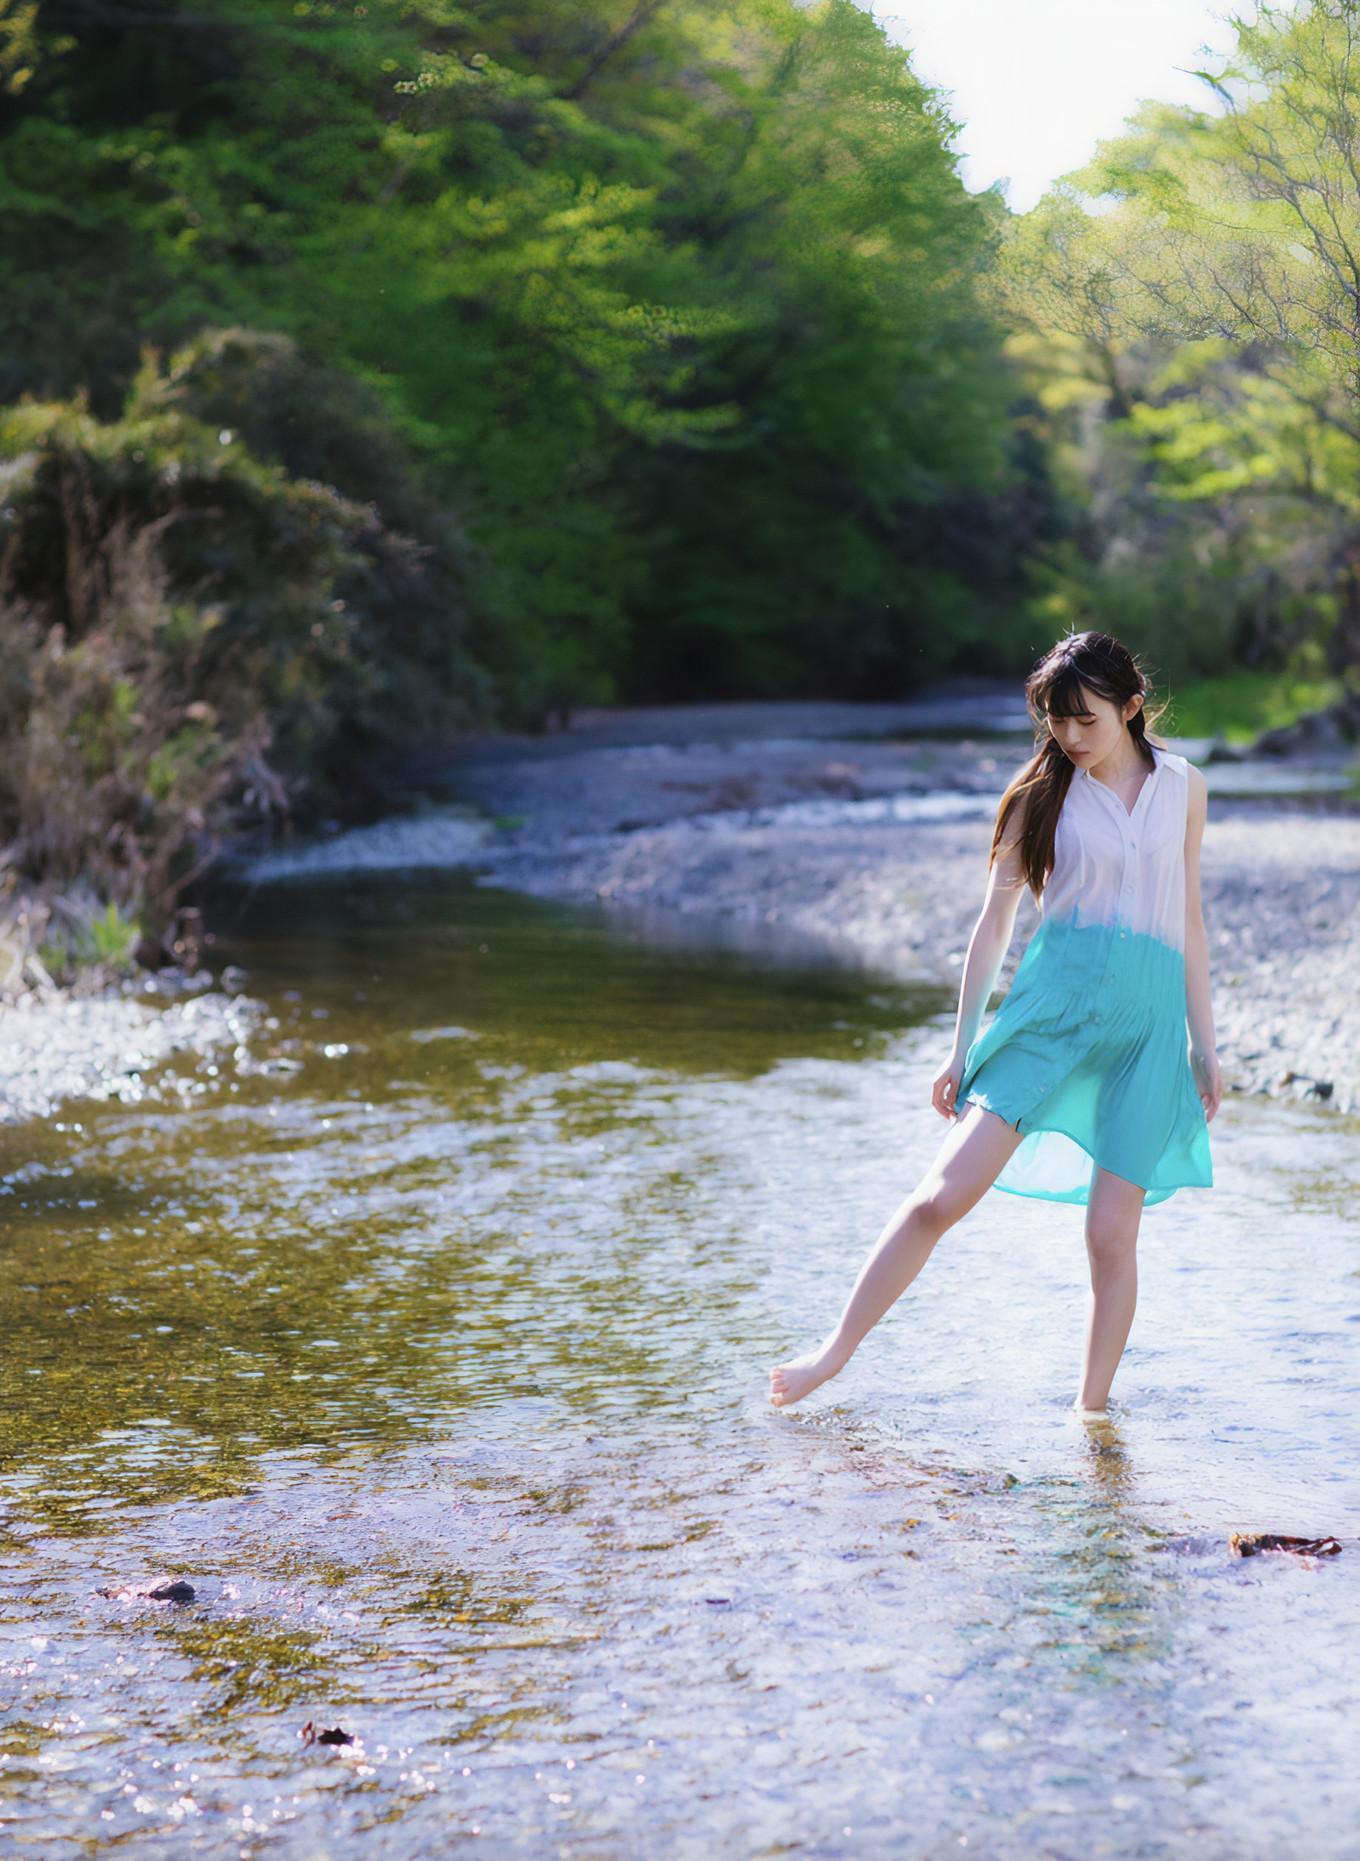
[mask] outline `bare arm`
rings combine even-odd
[[[1012,937],[1020,899],[1026,883],[1019,855],[1019,829],[1016,818],[1024,816],[1021,803],[1008,826],[1007,839],[990,868],[984,903],[970,938],[962,974],[954,1044],[955,1051],[961,1058],[975,1039]]]
[[[1211,1119],[1221,1099],[1221,1080],[1212,1010],[1207,936],[1202,909],[1200,858],[1203,832],[1207,816],[1207,784],[1202,771],[1192,765],[1189,769],[1189,788],[1185,845],[1185,969],[1187,1022],[1189,1030],[1191,1064],[1206,1114]]]
[[[1005,839],[989,869],[985,901],[971,935],[962,972],[954,1042],[949,1056],[934,1083],[931,1102],[946,1119],[955,1115],[954,1102],[968,1049],[976,1036],[1011,940],[1021,894],[1026,884],[1019,851],[1025,804],[1021,801],[1011,815]]]

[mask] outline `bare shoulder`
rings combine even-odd
[[[1208,784],[1204,772],[1186,759],[1185,766],[1187,785],[1185,827],[1185,850],[1187,862],[1192,862],[1193,869],[1197,869],[1207,817]]]
[[[1012,800],[1007,821],[1007,837],[1017,837],[1023,833],[1029,805],[1029,793],[1023,790],[1016,793]]]
[[[1006,862],[1007,875],[1013,879],[1020,872],[1020,854],[1024,839],[1029,800],[1028,792],[1020,791],[1011,798],[1005,820],[997,845],[998,860]]]
[[[1023,835],[1019,808],[1023,798],[1017,795],[999,805],[987,862],[987,889],[983,912],[991,915],[1003,901],[1009,913],[1026,881],[1023,863]],[[1005,812],[1004,826],[1000,823]]]
[[[1188,788],[1187,801],[1190,812],[1203,820],[1207,810],[1208,788],[1207,780],[1203,770],[1184,758]]]

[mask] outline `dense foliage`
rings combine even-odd
[[[7,0],[0,15],[1,398],[7,477],[3,628],[15,655],[0,732],[21,775],[0,776],[0,829],[35,873],[90,868],[73,803],[50,796],[51,745],[78,727],[81,767],[116,820],[141,823],[95,861],[103,886],[170,896],[196,822],[246,802],[331,805],[356,747],[470,723],[533,723],[583,700],[899,692],[989,645],[1021,665],[1030,648],[1014,593],[1027,527],[1046,515],[1044,462],[1007,421],[1016,382],[975,288],[998,236],[999,201],[969,197],[954,170],[950,119],[877,24],[850,1],[566,0],[277,5],[268,0]],[[107,565],[131,553],[142,566],[133,604]],[[177,851],[144,834],[183,801]]]
[[[511,712],[598,697],[905,688],[998,625],[1015,551],[995,542],[980,572],[953,532],[1002,529],[1008,378],[972,287],[994,234],[995,206],[965,194],[946,146],[952,125],[880,28],[853,4],[583,4],[579,1],[295,7],[236,0],[126,10],[114,0],[63,0],[39,10],[53,37],[7,112],[2,396],[89,392],[94,410],[113,419],[146,343],[170,347],[223,323],[274,331],[374,388],[422,480],[460,519],[470,588],[467,644]],[[240,428],[256,450],[363,499],[376,494],[363,459],[325,454],[298,409],[292,430]]]
[[[84,404],[24,402],[0,414],[0,451],[6,458],[6,542],[0,598],[0,789],[12,814],[10,860],[61,884],[86,877],[107,894],[130,893],[157,912],[172,901],[195,836],[206,832],[229,794],[265,817],[287,815],[340,754],[340,727],[378,739],[378,716],[410,671],[374,621],[428,601],[428,573],[415,544],[384,526],[375,509],[258,458],[219,420],[231,397],[232,368],[244,360],[252,383],[274,382],[284,406],[292,362],[287,343],[259,345],[231,336],[180,352],[167,374],[149,356],[117,420],[101,423]]]
[[[1208,73],[1203,111],[1151,104],[1031,212],[1009,224],[995,281],[1001,318],[1026,335],[1013,345],[1036,377],[1060,474],[1088,518],[1081,552],[1051,556],[1044,569],[1054,622],[1099,611],[1174,671],[1211,672],[1244,665],[1356,687],[1360,658],[1360,138],[1354,75],[1360,67],[1360,10],[1353,0],[1316,0],[1288,10],[1264,5],[1237,25],[1235,56]]]
[[[1360,417],[1360,144],[1351,113],[1352,0],[1325,0],[1241,24],[1235,65],[1208,76],[1204,112],[1151,107],[1027,216],[960,185],[948,112],[873,18],[850,0],[360,0],[0,0],[0,876],[93,888],[157,929],[218,827],[353,806],[356,773],[380,746],[480,725],[537,726],[578,703],[741,696],[893,696],[956,666],[1020,673],[1067,624],[1111,626],[1167,681],[1259,668],[1298,684],[1348,677],[1360,655],[1360,553],[1354,542]]]

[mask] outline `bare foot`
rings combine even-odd
[[[1075,1416],[1080,1419],[1106,1420],[1110,1419],[1108,1411],[1105,1407],[1095,1408],[1084,1406],[1079,1397],[1070,1405]]]
[[[817,1387],[840,1371],[848,1360],[848,1354],[824,1346],[774,1367],[771,1371],[770,1402],[777,1407],[788,1406],[799,1401]]]

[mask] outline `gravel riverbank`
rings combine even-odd
[[[136,1102],[152,1090],[184,1099],[214,1086],[219,1065],[249,1063],[249,1040],[267,1020],[262,1003],[212,987],[206,974],[200,980],[181,978],[130,983],[121,989],[86,995],[59,990],[26,994],[0,1008],[0,1125],[49,1114],[58,1107],[88,1097]],[[167,1061],[182,1060],[180,1068],[161,1071]]]
[[[486,881],[566,900],[597,901],[651,915],[720,917],[738,926],[776,926],[901,976],[956,989],[967,942],[983,897],[996,798],[1030,751],[1026,738],[919,735],[921,720],[908,706],[892,740],[804,734],[803,709],[844,734],[848,719],[882,730],[893,721],[848,706],[742,707],[584,717],[577,729],[543,740],[498,738],[462,747],[440,771],[444,791],[503,823],[476,854]],[[1250,788],[1251,769],[1228,763],[1210,766],[1211,799],[1202,863],[1215,1018],[1227,1090],[1311,1097],[1346,1112],[1360,1111],[1360,811],[1341,794],[1233,795],[1234,784]],[[1039,914],[1026,893],[997,987],[1006,989]],[[1280,780],[1327,781],[1329,769],[1280,764]],[[1207,746],[1167,737],[1170,745],[1197,760]],[[748,714],[725,729],[707,721],[728,709]],[[945,720],[968,726],[968,704]]]
[[[759,948],[769,935],[955,992],[969,935],[982,901],[996,798],[1030,749],[1014,687],[968,679],[900,705],[740,704],[576,713],[571,728],[543,737],[500,735],[435,748],[404,763],[403,782],[444,799],[408,815],[259,858],[254,874],[470,864],[486,883],[631,913],[653,934],[713,936]],[[1349,752],[1335,750],[1321,762],[1266,767],[1267,784],[1314,789],[1296,796],[1250,792],[1260,765],[1213,764],[1202,877],[1219,1045],[1228,1090],[1311,1098],[1352,1114],[1360,1105],[1360,807],[1325,785],[1344,779]],[[141,1095],[147,1074],[177,1053],[193,1057],[183,1077],[157,1089],[194,1090],[223,1056],[249,1066],[248,1035],[267,1018],[262,1005],[197,981],[151,980],[103,996],[33,995],[0,1010],[0,1124],[48,1112],[67,1098]],[[1038,913],[1026,894],[997,987],[1007,988]],[[1170,737],[1170,744],[1198,761],[1209,746]],[[942,1052],[952,1023],[952,1007],[940,1017]]]

